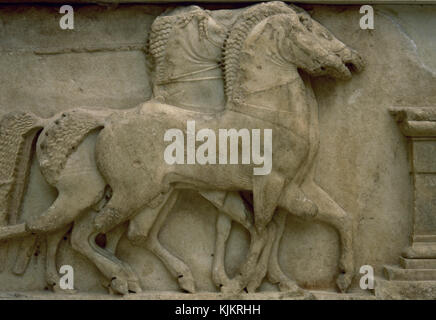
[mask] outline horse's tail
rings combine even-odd
[[[84,139],[94,130],[104,127],[104,121],[115,111],[99,110],[75,109],[73,110],[64,112],[54,117],[44,129],[38,142],[37,147],[37,153],[41,171],[49,184],[55,186],[59,179],[61,173],[69,157]]]
[[[36,145],[36,149],[39,159],[41,172],[49,183],[54,186],[61,171],[69,156],[91,131],[103,125],[104,119],[108,116],[108,112],[79,109],[66,111],[49,119],[37,119],[29,114],[20,114],[24,119],[14,120],[4,120],[5,125],[1,125],[0,138],[0,162],[2,177],[5,182],[2,192],[1,205],[6,202],[2,201],[5,197],[9,197],[10,203],[4,212],[14,213],[19,208],[27,183],[27,178],[32,156],[32,146]],[[16,260],[13,270],[15,274],[23,274],[28,266],[37,239],[33,237],[22,242]],[[11,225],[0,229],[0,240],[13,238],[19,236],[28,234],[23,225]],[[16,165],[12,165],[14,158],[18,159]],[[15,125],[22,130],[14,129]],[[10,178],[14,172],[14,179]],[[25,117],[35,120],[33,122]],[[12,146],[20,145],[20,148]],[[10,218],[10,223],[14,222]],[[2,137],[5,132],[5,138]]]
[[[38,132],[43,128],[43,120],[30,113],[25,113],[21,112],[8,114],[0,121],[0,225],[5,226],[9,222],[13,224],[17,223],[18,213],[23,195],[24,194],[32,157],[32,147]]]
[[[23,226],[8,226],[8,224],[16,225],[18,219],[19,211],[26,188],[32,160],[32,153],[34,144],[38,133],[43,128],[43,120],[30,113],[20,112],[16,112],[5,115],[0,122],[0,241],[3,242],[8,239],[25,234]],[[7,252],[7,248],[4,242],[0,249],[0,271],[4,268]]]

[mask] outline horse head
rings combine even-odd
[[[153,87],[154,95],[169,104],[191,109],[199,109],[203,108],[220,109],[224,104],[224,88],[222,72],[220,68],[220,63],[222,56],[222,46],[227,33],[227,27],[222,25],[213,18],[209,11],[204,10],[197,6],[190,6],[182,9],[176,9],[155,19],[152,26],[149,41],[149,52],[154,63],[153,78]],[[206,96],[204,92],[210,93]]]
[[[346,45],[335,37],[329,30],[313,19],[311,18],[309,14],[301,9],[295,8],[288,14],[279,15],[271,18],[269,22],[270,26],[276,30],[276,32],[282,35],[282,41],[278,43],[280,54],[287,62],[292,63],[312,76],[330,76],[340,79],[349,79],[352,75],[351,71],[359,72],[363,70],[365,64],[361,56],[354,50]]]

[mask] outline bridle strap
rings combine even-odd
[[[199,81],[210,80],[223,79],[223,77],[221,76],[201,77],[197,78],[193,77],[194,78],[187,78],[195,75],[205,72],[217,69],[219,69],[220,65],[211,65],[213,66],[206,67],[202,69],[182,74],[174,76],[166,80],[158,82],[158,86],[159,85],[182,82],[190,82]]]
[[[291,127],[290,118],[293,114],[293,113],[289,111],[279,110],[272,110],[268,108],[262,106],[254,105],[238,101],[236,101],[227,105],[227,109],[231,111],[240,113],[248,116],[254,118],[273,124],[273,125],[282,127],[288,129]]]

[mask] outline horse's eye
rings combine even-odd
[[[305,26],[308,31],[312,31],[312,24],[311,22],[307,17],[303,16],[299,16],[299,19],[301,23]]]

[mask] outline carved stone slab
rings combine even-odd
[[[73,1],[74,29],[61,28],[60,2],[0,2],[0,164],[0,299],[184,299],[402,299],[407,298],[434,299],[436,276],[436,107],[435,6],[374,5],[375,29],[362,29],[360,5],[333,6],[324,1],[245,3],[218,1],[189,5],[181,2]],[[361,0],[349,0],[347,4],[361,4]],[[254,174],[255,169],[266,169],[261,175]]]
[[[429,299],[435,298],[434,283],[436,279],[436,163],[436,107],[411,107],[409,108],[392,108],[391,112],[400,127],[403,134],[408,137],[409,145],[410,174],[413,181],[414,191],[414,228],[411,246],[405,249],[400,259],[401,269],[396,267],[385,267],[386,275],[389,280],[409,281],[416,284],[406,284],[412,288],[408,293],[406,288],[403,295],[408,298],[423,295]]]

